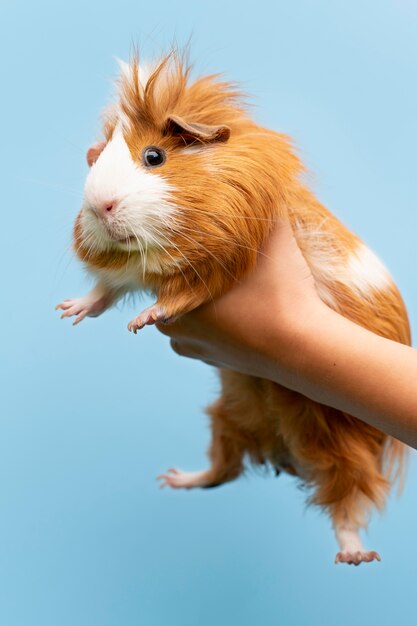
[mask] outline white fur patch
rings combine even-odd
[[[147,83],[152,72],[156,68],[156,63],[153,68],[149,63],[142,63],[141,61],[138,71],[139,85],[144,89]],[[115,58],[119,66],[121,73],[128,81],[132,81],[133,77],[133,66],[130,64],[119,58]]]
[[[97,277],[98,282],[104,284],[109,290],[120,290],[126,292],[133,292],[143,288],[143,283],[141,280],[141,276],[136,263],[128,262],[125,267],[118,269],[100,269],[96,268],[90,272]]]
[[[331,290],[331,286],[335,279],[337,274],[342,270],[339,255],[336,251],[333,240],[326,228],[324,223],[314,229],[307,229],[301,221],[295,223],[295,227],[294,232],[296,239],[300,246],[310,267],[315,280],[317,290],[321,299],[332,308],[337,308],[337,302]]]
[[[152,62],[141,62],[137,69],[137,74],[139,85],[142,95],[144,92],[150,77],[159,66],[159,62],[154,61]],[[168,81],[175,77],[175,64],[172,60],[166,64],[163,70],[159,75],[157,83],[154,85],[155,95],[158,96],[160,88],[167,84]],[[116,59],[120,68],[122,77],[124,78],[129,82],[133,83],[135,78],[134,73],[134,66],[120,59]]]
[[[347,552],[352,553],[359,552],[363,551],[363,546],[357,529],[356,528],[344,525],[335,527],[335,532],[338,543],[340,547],[341,552]]]
[[[90,170],[85,186],[84,203],[81,217],[83,234],[88,237],[95,248],[104,249],[114,243],[114,238],[138,237],[127,244],[119,244],[134,249],[160,248],[167,245],[167,238],[169,231],[169,225],[174,223],[177,207],[169,201],[171,188],[159,173],[147,171],[147,169],[134,161],[119,126],[113,134],[112,138]],[[100,207],[117,202],[117,208],[112,214],[106,215],[104,219],[100,219]],[[112,236],[105,230],[104,222],[110,226]]]
[[[208,173],[213,174],[218,174],[222,169],[219,165],[214,163],[212,157],[215,152],[216,148],[212,146],[208,145],[203,146],[200,144],[195,144],[181,149],[181,154],[188,156],[196,156],[200,157],[200,164]]]
[[[352,283],[358,291],[365,295],[371,290],[376,289],[383,290],[390,286],[392,282],[390,275],[387,269],[375,254],[365,244],[360,243],[355,251],[350,255],[346,271]]]
[[[181,150],[181,153],[185,155],[206,155],[209,148],[206,146],[201,146],[200,144],[196,144],[196,145],[189,146]]]
[[[108,112],[114,116],[122,129],[128,132],[130,129],[130,122],[129,118],[118,103],[108,107]],[[139,82],[139,88],[143,96],[143,94],[150,76],[154,68],[150,65],[141,63],[137,71]],[[121,59],[116,57],[116,60],[119,66],[121,77],[129,82],[133,82],[134,77],[133,70],[133,65],[130,64]]]
[[[316,283],[317,290],[322,300],[332,307],[337,309],[337,300],[334,285],[337,281],[347,286],[359,296],[372,298],[373,291],[387,289],[392,283],[388,271],[379,259],[366,245],[359,241],[356,249],[348,256],[344,255],[333,234],[326,227],[325,221],[316,229],[308,229],[300,222],[295,224],[294,234],[309,264]]]

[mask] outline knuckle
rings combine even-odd
[[[181,356],[187,356],[186,352],[182,343],[175,339],[171,339],[170,344],[173,351],[177,354]]]

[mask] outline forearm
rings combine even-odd
[[[417,448],[417,351],[411,348],[378,336],[349,321],[325,305],[318,296],[313,278],[287,223],[278,223],[266,245],[255,270],[244,281],[215,301],[181,318],[173,325],[159,326],[160,330],[171,337],[173,347],[179,354],[203,360],[219,367],[232,369],[253,376],[269,379],[319,402],[347,412]]]
[[[307,318],[294,325],[292,336],[288,333],[284,342],[282,328],[277,339],[282,345],[277,350],[278,357],[271,371],[276,373],[273,379],[317,401],[347,412],[412,446],[417,448],[417,350],[378,336],[353,323],[323,305],[308,314]],[[274,364],[273,345],[271,340],[269,354],[272,366]]]

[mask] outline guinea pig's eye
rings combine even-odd
[[[166,159],[166,155],[164,150],[158,147],[154,146],[148,146],[143,150],[142,157],[143,162],[146,167],[154,167],[162,165]]]

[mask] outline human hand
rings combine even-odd
[[[281,370],[293,365],[294,350],[300,351],[302,343],[302,335],[312,318],[316,319],[324,306],[316,291],[313,276],[298,246],[289,223],[284,220],[277,220],[273,232],[260,253],[257,268],[228,292],[214,301],[204,305],[166,325],[157,325],[160,331],[171,338],[171,346],[180,355],[199,359],[216,366],[228,368],[252,375],[279,381],[282,377]]]

